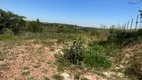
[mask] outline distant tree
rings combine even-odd
[[[39,19],[35,20],[37,21],[29,21],[28,31],[35,32],[35,33],[39,32],[43,32],[44,29]]]

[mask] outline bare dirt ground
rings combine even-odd
[[[47,77],[51,79],[49,80],[54,80],[53,77],[57,72],[56,66],[55,64],[56,60],[54,56],[54,53],[58,53],[63,47],[63,46],[56,44],[56,40],[49,40],[55,43],[54,45],[50,46],[46,46],[42,44],[33,44],[34,40],[26,40],[28,41],[23,41],[5,42],[0,42],[0,76],[0,80],[46,80],[45,77]],[[83,74],[82,75],[82,76],[87,78],[90,80],[96,80],[96,78],[93,74],[87,73]],[[74,80],[74,79],[70,74],[66,73],[62,73],[61,75],[63,76],[65,80]],[[52,49],[54,50],[51,50]]]
[[[24,41],[17,41],[9,42],[3,41],[5,42],[0,42],[0,80],[46,80],[45,78],[47,77],[51,79],[49,80],[54,80],[53,77],[56,73],[58,73],[56,64],[56,60],[54,56],[54,54],[60,53],[62,54],[64,53],[60,50],[64,48],[63,45],[60,45],[56,43],[56,40],[49,40],[51,41],[55,44],[48,46],[47,46],[43,44],[36,44],[35,45],[34,40],[26,40]],[[83,77],[87,78],[90,80],[127,80],[122,72],[118,72],[117,70],[118,70],[125,67],[129,62],[130,58],[131,60],[133,56],[140,56],[136,54],[141,54],[142,50],[142,44],[138,43],[139,44],[131,45],[130,45],[124,48],[122,51],[124,53],[124,57],[122,61],[120,63],[121,67],[116,68],[118,69],[113,68],[113,69],[107,71],[97,72],[89,71],[88,73],[87,71],[85,72],[80,70],[70,71],[66,71],[62,73],[60,73],[64,78],[64,80],[75,80],[74,78],[74,74],[79,73],[80,73],[80,76]]]
[[[54,56],[50,50],[50,48],[48,47],[37,44],[32,44],[32,43],[28,41],[26,42],[28,45],[23,44],[5,45],[1,44],[0,48],[1,52],[1,53],[5,54],[5,59],[2,61],[0,61],[0,80],[26,80],[34,78],[34,80],[40,80],[47,76],[51,79],[52,79],[52,76],[56,73],[55,69],[56,70],[54,65],[55,61],[56,61]],[[53,45],[54,48],[57,48],[57,45]]]

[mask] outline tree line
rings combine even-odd
[[[87,32],[89,30],[91,29],[83,28],[81,27],[76,25],[62,24],[58,23],[54,23],[40,22],[40,20],[38,19],[34,21],[30,21],[26,20],[26,17],[25,16],[21,16],[10,11],[5,11],[1,9],[0,10],[0,34],[2,34],[4,29],[9,29],[14,32],[15,36],[17,34],[19,34],[27,32],[41,33],[42,32],[49,32],[64,33],[78,33]]]

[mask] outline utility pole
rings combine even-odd
[[[140,22],[139,29],[141,29],[142,27],[142,10],[139,10],[140,14]]]
[[[139,15],[137,15],[136,22],[135,31],[137,28],[137,27]]]
[[[126,21],[124,25],[124,31],[126,28]]]
[[[127,24],[127,30],[129,27],[129,20]]]
[[[130,29],[132,29],[133,23],[133,18],[131,21],[131,25]]]

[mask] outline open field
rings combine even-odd
[[[54,23],[48,23],[40,22],[38,18],[36,21],[26,21],[23,16],[20,16],[11,12],[8,12],[0,9],[1,16],[0,17],[0,75],[0,80],[142,80],[142,29],[137,30],[131,29],[132,30],[122,29],[118,29],[116,28],[112,29],[81,27],[82,26]]]

